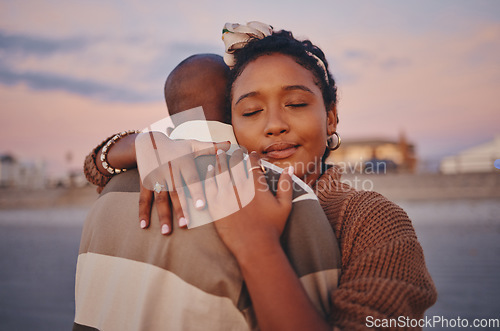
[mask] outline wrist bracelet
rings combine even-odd
[[[119,169],[111,167],[108,162],[107,157],[109,151],[112,145],[114,145],[117,141],[126,136],[132,134],[133,134],[141,132],[137,130],[130,130],[128,131],[124,131],[113,136],[102,148],[101,153],[100,160],[102,163],[103,168],[107,170],[110,174],[119,174],[119,173],[127,171],[126,167],[123,169]]]

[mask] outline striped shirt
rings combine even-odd
[[[172,236],[160,235],[160,226],[155,206],[151,213],[150,229],[141,230],[138,223],[139,176],[137,171],[129,171],[113,177],[94,204],[84,224],[77,265],[75,298],[77,303],[73,330],[251,330],[259,329],[238,263],[220,239],[212,222],[187,230],[178,228],[175,221]],[[312,190],[295,176],[292,209],[281,239],[283,249],[313,304],[326,320],[331,312],[331,292],[337,287],[340,270],[340,258],[339,247],[331,227]],[[266,177],[269,183],[276,183],[281,169],[269,163]],[[197,158],[197,163],[209,162],[210,157]]]

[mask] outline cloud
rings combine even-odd
[[[158,86],[163,84],[169,73],[182,61],[191,55],[203,53],[211,53],[223,55],[223,46],[213,43],[178,41],[173,41],[166,44],[158,50],[156,54],[144,69],[141,79],[147,81],[156,81]]]
[[[82,38],[71,38],[59,40],[44,38],[40,38],[28,35],[16,34],[18,35],[10,35],[0,30],[0,50],[11,53],[20,53],[26,55],[30,54],[37,55],[43,55],[52,54],[56,52],[69,51],[77,51],[82,49],[87,46],[87,41]]]
[[[372,66],[377,64],[383,69],[389,70],[401,67],[405,67],[410,65],[413,63],[409,57],[397,57],[386,54],[381,54],[366,50],[349,48],[343,52],[343,62],[348,61],[355,62],[356,64],[360,64],[364,66]]]
[[[382,69],[386,69],[388,70],[400,67],[404,67],[408,66],[412,64],[412,61],[408,58],[403,58],[391,57],[381,61],[380,65]]]
[[[216,52],[222,55],[223,49],[223,44],[204,43],[196,42],[176,41],[168,44],[168,48],[178,52],[191,54]]]
[[[348,49],[344,51],[344,57],[348,59],[359,60],[372,60],[376,58],[376,56],[372,53],[364,50],[358,49]]]
[[[0,29],[0,83],[7,85],[24,84],[34,90],[59,90],[106,101],[148,102],[154,100],[162,99],[164,81],[168,74],[180,61],[193,54],[214,52],[222,53],[222,45],[211,43],[177,39],[159,42],[155,37],[147,37],[140,38],[136,36],[86,38],[76,36],[69,38],[42,38],[34,35],[22,34],[8,34]]]
[[[0,83],[11,86],[19,84],[25,84],[29,87],[36,90],[61,90],[106,101],[112,101],[129,102],[133,103],[153,101],[158,99],[157,95],[143,93],[139,93],[133,90],[118,86],[104,84],[96,81],[75,79],[67,76],[62,76],[51,74],[36,72],[27,72],[19,73],[4,68],[0,68]]]
[[[339,46],[337,50],[338,55],[333,57],[332,61],[329,61],[331,65],[330,71],[333,73],[335,79],[342,85],[352,85],[357,83],[362,75],[362,68],[367,68],[372,67],[377,61],[377,54],[371,51],[365,50],[357,48]],[[346,47],[341,52],[339,49]]]
[[[131,43],[127,40],[99,38],[90,39],[76,36],[69,38],[47,38],[24,34],[8,34],[0,29],[0,84],[11,85],[24,84],[32,89],[41,91],[56,90],[64,91],[104,101],[145,102],[161,99],[161,88],[153,89],[149,87],[147,79],[139,80],[134,76],[138,72],[147,72],[148,58],[142,60],[148,51],[137,49],[138,43]],[[139,52],[143,54],[141,59]]]

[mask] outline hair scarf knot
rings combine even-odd
[[[225,53],[223,59],[227,66],[231,68],[235,66],[234,52],[239,49],[245,47],[248,42],[253,39],[262,39],[273,34],[273,26],[257,21],[252,21],[244,25],[237,23],[226,23],[222,31],[222,39],[225,45]],[[329,82],[328,73],[324,62],[317,56],[309,51],[305,50],[307,54],[315,59],[318,64],[323,71],[324,76],[327,83]]]
[[[224,62],[231,68],[235,65],[235,61],[233,53],[237,50],[243,48],[251,39],[262,39],[273,34],[273,27],[270,25],[256,21],[252,21],[244,25],[236,23],[225,23],[222,33],[222,39],[225,45]]]

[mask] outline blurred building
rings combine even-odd
[[[414,173],[416,169],[417,161],[414,144],[408,142],[404,133],[401,133],[397,140],[385,139],[344,139],[339,149],[330,154],[327,163],[336,164],[344,168],[347,173],[376,173],[401,172]]]
[[[11,155],[0,155],[0,187],[9,187],[13,185],[15,169],[15,165],[16,161]]]
[[[40,189],[45,187],[46,179],[46,173],[45,164],[40,161],[29,162],[27,161],[22,162],[18,160],[10,154],[0,155],[0,187],[5,188],[25,188]]]
[[[496,170],[494,164],[496,159],[500,159],[500,136],[496,136],[494,139],[486,143],[470,148],[466,149],[455,155],[446,157],[441,160],[440,167],[440,171],[445,174],[467,173],[480,172],[491,172]]]

